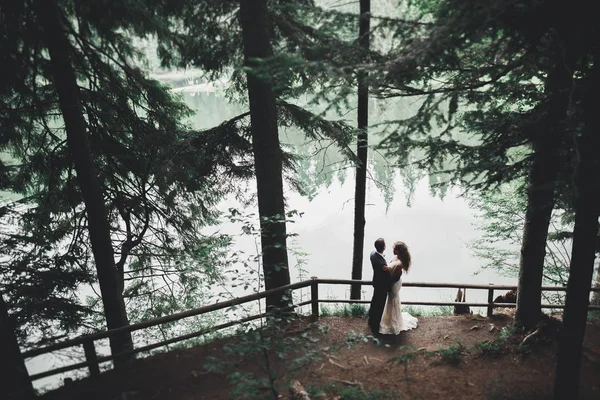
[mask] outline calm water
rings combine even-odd
[[[413,264],[410,273],[403,277],[404,282],[439,282],[516,284],[516,279],[507,279],[487,270],[475,276],[483,262],[475,257],[466,245],[479,235],[474,225],[477,220],[476,214],[461,196],[459,188],[450,188],[442,199],[431,194],[428,177],[416,178],[409,171],[398,170],[388,164],[382,155],[371,152],[369,167],[370,174],[381,183],[395,189],[393,199],[387,204],[382,190],[370,179],[367,185],[365,244],[363,263],[363,279],[371,279],[372,273],[369,258],[375,238],[384,237],[389,245],[385,255],[391,258],[391,244],[398,239],[406,242],[412,254]],[[326,166],[342,159],[334,152],[329,151],[326,162],[314,161],[301,167],[318,171],[324,169],[327,173],[299,175],[307,181],[330,182],[317,185],[317,194],[310,200],[287,187],[285,191],[287,211],[296,210],[303,213],[302,217],[294,218],[295,222],[288,225],[288,232],[299,235],[288,242],[288,247],[307,254],[301,258],[301,269],[295,256],[290,254],[290,274],[293,281],[316,276],[324,278],[350,279],[353,243],[354,177],[352,167],[340,172]],[[188,94],[183,97],[187,104],[199,111],[193,122],[198,129],[210,127],[236,115],[241,109],[236,105],[230,105],[216,94]],[[403,117],[414,106],[413,101],[379,101],[371,100],[370,122],[374,124]],[[241,235],[241,225],[226,223],[217,228],[221,232],[236,236],[235,248],[247,254],[256,254],[256,243],[254,238]],[[406,300],[454,300],[455,290],[405,288]],[[228,199],[220,207],[223,212],[232,207],[247,213],[257,212],[255,206],[246,209],[233,199]],[[336,286],[321,292],[337,298],[348,298],[349,288]],[[468,301],[487,301],[487,292],[471,290],[468,294]],[[298,135],[282,134],[282,143],[299,142]],[[307,149],[295,145],[294,150],[301,154],[310,153]],[[379,141],[379,135],[371,134],[370,143]],[[409,187],[415,187],[408,206]],[[203,109],[212,110],[206,118]],[[354,123],[351,112],[347,122]],[[253,192],[254,188],[250,183],[247,190]],[[370,291],[367,287],[366,298],[370,299]]]
[[[427,177],[416,179],[385,164],[383,157],[372,153],[369,166],[376,180],[395,189],[395,194],[388,205],[382,191],[372,180],[368,182],[363,270],[363,279],[368,280],[373,276],[369,258],[375,238],[384,237],[388,244],[387,257],[391,258],[391,244],[398,239],[406,242],[412,254],[413,264],[410,273],[403,277],[403,282],[438,282],[516,284],[516,279],[506,279],[488,271],[474,275],[483,263],[472,255],[466,244],[479,235],[473,225],[476,221],[476,216],[456,188],[448,190],[443,200],[431,194]],[[350,279],[353,240],[354,174],[351,168],[341,172],[327,166],[341,160],[339,154],[330,152],[324,162],[316,161],[302,166],[314,171],[303,179],[317,181],[312,198],[303,197],[288,187],[285,192],[287,209],[302,212],[302,216],[294,218],[295,222],[288,225],[288,232],[298,235],[288,242],[290,249],[290,274],[293,282],[312,277]],[[197,129],[210,128],[244,111],[240,105],[227,103],[225,99],[215,93],[197,93],[195,88],[179,88],[185,102],[198,113],[191,121]],[[219,232],[231,234],[235,241],[232,250],[243,258],[251,258],[258,253],[255,238],[241,234],[241,225],[225,222],[219,226],[206,228],[205,233]],[[402,300],[453,301],[456,290],[403,288]],[[376,123],[389,119],[399,118],[411,104],[373,102],[371,122]],[[38,357],[26,363],[31,374],[74,362],[72,353],[61,356]],[[334,285],[320,288],[320,298],[349,298],[349,288]],[[255,283],[245,291],[229,282],[213,287],[215,294],[226,291],[237,296],[252,293]],[[256,213],[256,206],[245,207],[230,197],[218,207],[225,212],[232,206],[245,214]],[[301,154],[309,151],[300,147],[297,132],[287,132],[281,139],[290,149],[295,147]],[[468,301],[487,301],[487,292],[471,290],[466,297]],[[36,381],[36,388],[54,387],[61,382],[57,377]],[[241,265],[232,265],[238,269],[242,279],[253,279]],[[107,344],[97,344],[98,353],[108,353]],[[372,287],[364,287],[363,298],[370,299]],[[414,187],[409,207],[407,200],[408,187]],[[255,185],[251,182],[247,185],[248,195],[252,194]],[[379,140],[374,134],[371,141]],[[323,168],[324,174],[317,174]],[[81,356],[76,354],[77,362]]]
[[[431,195],[426,177],[416,179],[405,171],[397,171],[388,167],[382,156],[371,153],[370,169],[375,179],[396,189],[392,200],[386,203],[383,192],[372,181],[368,182],[363,270],[363,280],[371,279],[372,271],[368,257],[373,248],[372,242],[379,237],[385,237],[389,248],[395,240],[403,240],[409,245],[413,260],[411,272],[403,277],[404,282],[439,282],[516,284],[516,279],[501,278],[489,270],[474,276],[482,264],[467,248],[467,243],[478,235],[473,225],[477,218],[456,189],[450,189],[442,200]],[[345,172],[336,171],[335,165],[342,157],[335,152],[329,152],[325,162],[304,163],[301,168],[310,168],[314,172],[301,178],[308,182],[318,182],[312,188],[315,192],[310,200],[286,188],[287,210],[297,210],[304,214],[288,226],[288,232],[298,235],[287,244],[294,252],[290,252],[290,272],[293,282],[311,277],[350,279],[352,261],[354,176],[351,168]],[[158,78],[169,82],[197,114],[191,121],[197,130],[212,127],[244,111],[243,106],[227,103],[214,85],[209,85],[196,75],[177,73]],[[220,226],[206,228],[206,233],[219,232],[232,234],[235,238],[234,251],[249,259],[258,252],[255,239],[241,234],[241,225],[224,222]],[[372,124],[403,117],[415,105],[410,102],[383,102],[371,101],[370,116]],[[67,354],[37,357],[26,363],[31,374],[79,361],[82,354]],[[403,288],[401,297],[406,300],[454,300],[455,290]],[[397,2],[387,0],[374,6],[374,15],[392,16],[402,12],[397,7]],[[349,298],[349,288],[337,286],[320,289],[322,298]],[[335,7],[344,12],[356,12],[359,5],[331,0],[318,1],[323,7]],[[66,374],[36,381],[34,387],[48,389],[59,385]],[[221,203],[220,209],[225,212],[232,206],[246,213],[256,213],[256,206],[245,208],[232,198]],[[292,131],[281,137],[289,150],[303,142],[297,133]],[[213,289],[216,294],[226,290],[235,295],[251,294],[252,288],[245,291],[235,288],[229,282]],[[488,295],[484,292],[470,291],[467,297],[468,301],[485,301]],[[96,343],[98,352],[104,354],[108,352],[107,344]],[[6,193],[0,193],[1,202],[17,199]],[[149,46],[146,50],[150,59],[156,64],[153,47]],[[406,194],[409,187],[414,187],[409,208]],[[371,298],[371,288],[366,286],[363,298]],[[248,191],[253,192],[253,183],[249,183]],[[240,268],[243,278],[249,275]],[[386,257],[391,258],[391,250],[387,250]],[[377,136],[373,135],[370,140],[377,141]],[[298,251],[306,254],[296,257]],[[348,119],[352,123],[352,110]],[[324,174],[315,174],[322,169]]]

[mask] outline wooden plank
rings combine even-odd
[[[87,363],[89,367],[90,376],[94,377],[100,375],[99,365],[97,355],[95,349],[94,342],[93,340],[89,340],[83,343],[84,352],[86,359]]]
[[[178,320],[185,318],[202,314],[261,299],[271,294],[287,290],[292,290],[310,286],[313,281],[309,280],[258,293],[174,314],[130,325],[116,329],[88,335],[23,352],[23,358],[29,358],[70,347],[81,345],[88,340],[93,341],[106,338],[122,332],[131,332]],[[494,290],[513,290],[518,287],[511,285],[488,285],[449,283],[405,282],[402,286],[407,287],[440,288],[455,288],[488,289],[493,286]],[[355,282],[362,286],[372,285],[372,281],[361,281],[330,279],[316,279],[317,284],[326,284],[349,285]],[[453,302],[404,302],[405,305],[457,305]],[[366,304],[370,301],[318,300],[324,303],[361,303]],[[567,287],[561,286],[543,286],[542,291],[565,291]],[[489,304],[475,303],[460,303],[463,305],[485,307]],[[564,306],[543,305],[542,308],[564,308]],[[590,310],[600,309],[598,306],[589,306]],[[591,291],[600,291],[600,287],[591,289]]]
[[[488,307],[489,303],[449,302],[436,302],[414,301],[402,301],[402,305],[438,306],[446,306],[465,305],[475,307]],[[343,303],[350,304],[354,303],[363,304],[370,304],[370,301],[366,300],[329,299],[323,299],[318,301],[321,303]],[[493,303],[493,308],[512,308],[516,307],[516,303]],[[542,304],[541,308],[553,308],[560,309],[566,307],[562,305]],[[600,306],[589,305],[588,310],[600,310]]]
[[[402,287],[445,288],[459,288],[482,289],[489,289],[491,285],[481,284],[450,283],[440,282],[433,283],[429,282],[403,282]],[[364,286],[372,285],[372,281],[357,281],[349,280],[327,279],[319,279],[319,284],[335,284],[348,285],[355,283]],[[565,286],[542,286],[542,291],[566,291],[567,287]],[[492,285],[495,290],[516,290],[518,286],[514,285]],[[596,288],[592,287],[590,291],[600,291],[600,287]]]
[[[408,301],[402,301],[402,305],[420,305],[443,306],[450,306],[459,305],[474,306],[487,307],[488,305],[487,303],[449,302],[434,302],[414,301],[416,302]],[[320,303],[345,303],[349,304],[353,303],[368,304],[371,302],[367,300],[361,300],[359,301],[355,300],[351,300],[343,299],[345,300],[329,299],[319,300]]]
[[[70,347],[81,345],[88,340],[97,340],[106,338],[124,332],[131,332],[178,320],[189,317],[199,315],[210,312],[264,298],[271,294],[283,291],[309,287],[312,282],[308,280],[292,284],[250,295],[182,312],[134,324],[111,330],[96,333],[57,343],[51,345],[30,350],[23,353],[23,358],[28,358],[54,351]]]
[[[423,282],[403,282],[402,287],[407,287],[439,288],[460,288],[483,289],[489,289],[489,285],[479,284],[450,283],[441,282],[439,283]],[[338,284],[349,285],[355,283],[365,286],[372,285],[372,281],[358,281],[348,280],[326,279],[319,279],[319,284]],[[512,290],[517,288],[517,286],[511,285],[494,285],[494,289],[505,290]],[[546,289],[550,291],[554,289]]]
[[[319,302],[318,295],[319,297],[318,284],[318,278],[316,277],[312,277],[311,280],[312,280],[311,285],[311,300],[312,308],[311,306],[312,319],[313,321],[317,321],[319,317]]]
[[[493,304],[494,296],[493,298],[494,293],[494,289],[495,288],[491,287],[488,290],[488,300],[487,317],[491,317],[493,314]],[[490,283],[490,286],[492,286],[494,285]]]
[[[142,352],[148,351],[171,344],[203,335],[209,333],[254,320],[272,315],[269,313],[263,313],[211,327],[202,330],[172,338],[161,342],[155,343],[125,352],[120,353],[108,356],[97,357],[97,363],[101,363],[110,361],[117,357],[123,356],[127,356]],[[47,371],[31,376],[31,381],[54,375],[60,373],[82,368],[90,365],[87,361],[83,363],[75,364],[68,366],[56,369]],[[311,304],[312,300],[309,300],[293,305],[285,310],[287,310]]]
[[[145,346],[125,352],[114,355],[100,357],[98,362],[105,362],[121,356],[127,356],[138,353],[147,351],[167,345],[176,343],[185,340],[200,336],[209,333],[261,318],[265,318],[274,315],[271,313],[263,313],[252,316],[241,318],[241,319],[218,325],[194,332]],[[283,309],[287,311],[305,305],[311,304],[311,301],[309,300],[291,306]]]
[[[50,376],[58,374],[88,367],[88,362],[79,362],[81,363],[73,364],[68,366],[62,367],[32,375],[30,377],[31,381],[33,381],[44,378]]]

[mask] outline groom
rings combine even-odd
[[[385,258],[383,254],[386,248],[385,242],[383,238],[379,238],[374,242],[375,250],[370,255],[370,259],[373,269],[373,282],[374,290],[372,299],[370,304],[368,324],[373,334],[379,334],[379,326],[382,316],[387,298],[388,293],[393,283],[392,277]],[[393,280],[397,281],[399,278]]]

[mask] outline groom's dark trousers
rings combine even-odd
[[[382,316],[387,298],[388,292],[391,286],[391,274],[387,271],[383,270],[383,268],[387,263],[383,256],[375,251],[370,254],[370,260],[374,271],[373,278],[373,282],[374,290],[372,299],[370,304],[368,324],[372,332],[376,335],[379,331],[379,326]]]

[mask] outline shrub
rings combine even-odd
[[[466,348],[461,342],[457,340],[457,345],[451,345],[447,348],[438,350],[437,352],[440,356],[442,362],[453,365],[457,365],[461,363],[463,359]]]
[[[410,306],[403,306],[403,311],[407,312],[414,316],[444,316],[453,315],[453,308],[450,306],[443,306],[423,307],[419,307],[408,305]]]
[[[344,400],[391,400],[398,399],[402,396],[392,391],[376,390],[363,390],[362,388],[355,386],[346,386],[338,388],[334,385],[330,385],[329,389],[334,395],[339,396],[334,398],[340,398]]]
[[[362,304],[351,304],[350,309],[350,315],[354,317],[362,317],[367,315],[368,311],[367,307]]]

